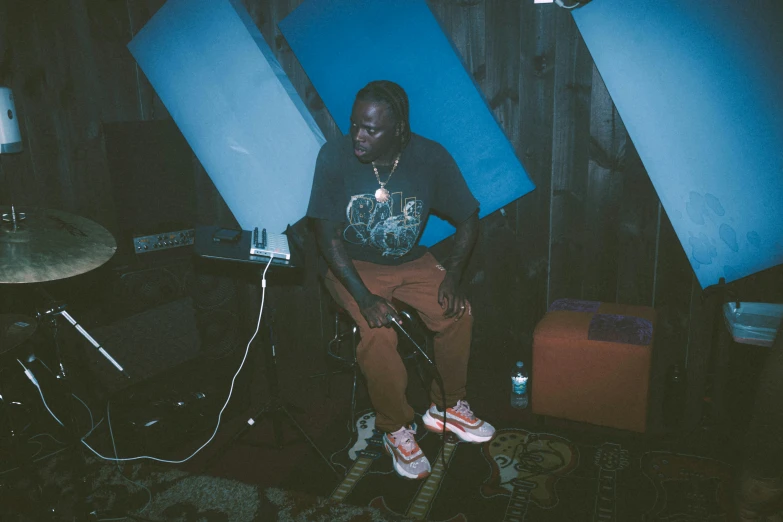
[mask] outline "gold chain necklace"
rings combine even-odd
[[[389,175],[385,182],[381,182],[379,172],[373,160],[372,165],[374,172],[375,176],[380,186],[380,188],[375,191],[375,199],[380,203],[384,203],[390,199],[390,192],[385,187],[394,173],[398,165],[400,157],[400,154],[398,153],[394,161],[393,166]]]

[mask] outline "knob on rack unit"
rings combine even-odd
[[[133,236],[134,251],[138,254],[192,245],[194,244],[195,232],[194,228],[142,236]]]

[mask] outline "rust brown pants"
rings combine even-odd
[[[439,287],[446,273],[431,254],[427,253],[419,259],[396,266],[387,266],[354,260],[354,265],[369,291],[390,301],[393,297],[416,309],[426,326],[436,334],[434,338],[434,359],[443,381],[447,407],[451,407],[464,398],[473,318],[466,312],[460,320],[445,317],[437,299]],[[337,303],[347,311],[359,327],[361,339],[357,347],[357,360],[367,382],[370,399],[376,412],[376,428],[389,433],[413,422],[414,413],[406,398],[407,370],[397,350],[397,333],[394,327],[371,329],[360,312],[356,301],[332,273],[328,272],[325,279],[325,285]],[[433,379],[430,395],[432,401],[441,405],[438,383]]]

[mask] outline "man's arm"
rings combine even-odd
[[[314,228],[317,242],[322,253],[331,271],[356,301],[362,314],[371,328],[390,325],[390,318],[401,324],[401,319],[395,309],[386,299],[371,293],[362,280],[344,246],[338,223],[321,219],[313,219]]]
[[[477,241],[479,225],[478,210],[476,210],[469,218],[456,226],[455,241],[451,254],[442,264],[446,270],[446,275],[439,288],[438,299],[446,317],[454,317],[459,320],[467,309],[470,314],[470,305],[463,293],[459,289],[459,283],[467,266],[473,249]]]

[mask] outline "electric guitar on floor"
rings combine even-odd
[[[497,431],[494,439],[483,446],[485,456],[492,466],[491,476],[482,487],[482,494],[487,497],[511,493],[503,521],[508,522],[524,522],[531,502],[545,509],[554,507],[558,501],[554,485],[560,477],[565,476],[578,465],[579,455],[578,449],[568,440],[553,434],[530,433],[524,430],[507,429]]]
[[[449,464],[460,440],[454,434],[447,432],[445,441],[442,451],[436,458],[435,463],[430,475],[424,482],[406,512],[406,516],[418,520],[424,520],[439,489]],[[447,464],[444,466],[444,459]]]
[[[343,501],[353,489],[355,485],[366,473],[374,461],[381,457],[383,453],[383,433],[374,429],[374,422],[375,412],[362,416],[357,422],[357,442],[348,453],[357,457],[343,480],[331,494],[330,499],[337,502]],[[370,437],[366,437],[369,433]]]
[[[654,506],[643,516],[646,522],[671,522],[726,521],[731,509],[731,501],[730,486],[732,477],[731,468],[728,464],[712,459],[655,450],[644,455],[641,460],[641,470],[655,485],[657,495]]]
[[[628,467],[629,461],[629,455],[627,450],[623,450],[619,444],[606,442],[597,450],[594,461],[598,469],[598,483],[596,495],[596,501],[593,516],[593,522],[617,522],[616,503],[616,481],[618,472]]]
[[[448,431],[442,453],[440,451],[435,459],[431,473],[422,484],[408,508],[404,516],[416,520],[430,520],[426,517],[439,490],[444,477],[460,439]],[[379,496],[371,501],[370,506],[388,513],[395,513],[386,504],[383,497]],[[461,513],[449,518],[446,522],[467,522],[466,517]],[[444,466],[444,459],[447,464]]]

